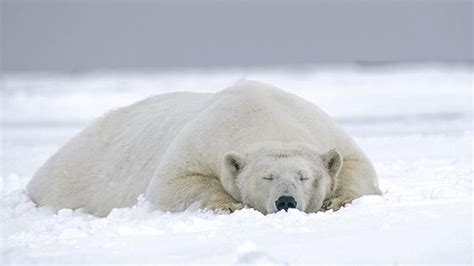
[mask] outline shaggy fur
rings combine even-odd
[[[136,203],[137,196],[142,193],[155,207],[163,210],[178,211],[189,209],[237,210],[246,205],[265,213],[276,212],[275,200],[284,195],[293,196],[297,202],[297,208],[306,212],[315,212],[321,209],[336,209],[345,203],[366,194],[380,194],[374,169],[370,161],[353,141],[329,116],[316,106],[296,96],[266,84],[246,81],[214,94],[198,93],[173,93],[152,97],[132,105],[109,112],[72,139],[46,162],[37,172],[26,189],[32,199],[40,205],[47,205],[57,208],[83,208],[93,214],[101,216],[107,215],[113,208],[132,206]]]

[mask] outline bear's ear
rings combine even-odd
[[[240,171],[241,171],[245,164],[245,160],[244,156],[237,152],[233,151],[226,153],[224,157],[224,165],[231,173],[236,174]]]
[[[335,149],[331,149],[331,150],[321,155],[322,161],[328,172],[331,177],[334,178],[338,176],[343,164],[343,158],[341,154]]]

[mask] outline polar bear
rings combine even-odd
[[[105,216],[114,208],[136,205],[137,196],[144,193],[147,200],[159,209],[169,211],[180,211],[188,209],[204,209],[232,211],[248,206],[265,214],[295,208],[308,213],[329,209],[336,209],[362,195],[380,194],[376,173],[369,159],[355,143],[326,113],[310,102],[273,86],[253,81],[242,81],[217,93],[170,93],[149,98],[135,104],[109,112],[72,139],[47,161],[36,173],[27,187],[28,194],[38,205],[47,205],[56,209],[65,208],[83,208],[94,215]]]

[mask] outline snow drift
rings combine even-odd
[[[208,72],[190,71],[181,73],[169,72],[144,74],[130,73],[123,74],[101,73],[74,76],[56,75],[5,75],[2,93],[1,211],[2,231],[2,264],[31,263],[181,263],[264,264],[284,265],[306,263],[472,263],[472,73],[471,66],[432,65],[388,67],[380,70],[349,67],[328,69],[270,70],[233,70]],[[201,212],[168,213],[152,209],[140,196],[136,207],[113,210],[106,218],[97,218],[81,211],[64,209],[54,213],[46,207],[37,208],[24,192],[25,186],[36,169],[57,149],[95,117],[109,109],[128,104],[151,95],[172,91],[216,91],[243,77],[272,83],[318,104],[341,123],[373,160],[384,196],[365,196],[339,211],[309,214],[292,210],[264,216],[255,210],[247,209],[229,215]]]

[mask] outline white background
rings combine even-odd
[[[472,263],[472,73],[472,67],[464,65],[399,65],[371,69],[346,66],[327,68],[275,69],[230,69],[223,71],[160,72],[143,74],[125,73],[93,73],[85,75],[30,75],[10,74],[5,76],[2,92],[1,207],[3,263],[220,263],[224,264],[247,263],[297,264],[306,263]],[[38,208],[29,200],[23,190],[36,169],[63,144],[95,118],[107,110],[132,103],[148,96],[171,91],[217,91],[242,78],[253,79],[272,84],[301,96],[320,106],[344,126],[373,160],[384,196],[366,196],[337,212],[307,214],[296,211],[266,215],[247,209],[228,215],[220,215],[207,212],[166,213],[152,209],[142,200],[134,207],[114,210],[107,218],[98,218],[79,211],[64,210],[54,213],[44,207]]]

